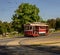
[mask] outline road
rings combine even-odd
[[[15,39],[10,38],[12,39],[9,38],[7,39],[0,39],[0,45],[7,45],[5,44],[11,41],[14,41]]]
[[[32,37],[30,38],[30,37],[28,38],[27,36],[26,38],[11,38],[11,39],[2,39],[0,40],[0,55],[60,55],[60,45],[58,46],[51,45],[51,40],[53,42],[53,44],[56,44],[57,45],[57,44],[60,44],[60,37],[56,37],[56,36],[60,36],[60,33],[54,33],[49,35],[50,36],[34,37],[33,38]],[[43,45],[44,43],[50,42],[50,45],[49,45],[49,43],[47,45]],[[34,44],[34,45],[31,45],[31,44]],[[56,43],[55,43],[56,40]],[[53,37],[54,36],[54,37]],[[40,44],[39,43],[40,43]],[[43,44],[42,43],[43,43]],[[37,45],[36,44],[37,44]],[[39,44],[39,45],[38,45]],[[50,45],[51,45],[51,46]]]
[[[47,47],[43,46],[45,47],[37,46],[0,46],[0,55],[60,55],[60,50],[54,50],[55,49],[58,47]],[[57,48],[59,49],[59,47]]]

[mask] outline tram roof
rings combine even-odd
[[[33,23],[25,24],[25,26],[48,26],[46,23],[36,22]]]

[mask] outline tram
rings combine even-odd
[[[33,22],[35,23],[24,24],[24,36],[34,36],[32,37],[44,35],[48,35],[48,33],[49,29],[47,24],[38,22]]]

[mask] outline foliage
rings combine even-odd
[[[55,28],[56,24],[56,20],[54,19],[48,19],[47,22],[49,26],[49,28]]]
[[[53,28],[57,30],[58,29],[60,29],[60,18],[55,18],[57,19],[48,19],[47,22],[49,26],[49,28]]]
[[[3,34],[4,31],[2,30],[4,30],[2,24],[3,26],[2,21],[0,21],[0,34]]]
[[[12,23],[15,30],[15,31],[22,32],[24,29],[24,24],[31,23],[32,22],[36,22],[40,21],[39,13],[39,9],[34,5],[33,5],[26,3],[21,3],[23,4],[19,5],[18,9],[16,10],[14,15],[13,16],[12,21],[13,19],[13,23]]]
[[[12,32],[12,28],[13,30],[12,25],[13,24],[6,22],[4,22],[0,21],[0,34],[6,33],[4,34]]]
[[[58,28],[60,31],[60,18],[56,18],[56,25],[55,29],[57,30]]]

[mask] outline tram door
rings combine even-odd
[[[38,27],[36,26],[33,27],[33,32],[34,34],[38,34]]]

